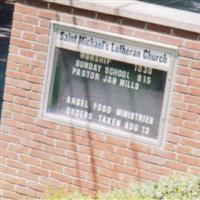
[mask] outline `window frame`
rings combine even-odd
[[[135,140],[141,142],[149,144],[161,146],[165,134],[167,125],[169,108],[172,85],[173,73],[176,66],[176,60],[178,48],[174,46],[144,40],[119,34],[102,31],[70,24],[67,24],[55,21],[52,21],[50,31],[49,45],[48,52],[48,57],[44,80],[45,78],[44,85],[42,94],[42,101],[40,111],[40,117],[58,123],[66,124],[75,128],[79,128],[93,132],[103,134],[115,135],[121,137]],[[160,122],[158,131],[158,135],[157,139],[152,139],[144,136],[134,135],[127,134],[123,131],[114,131],[113,133],[113,128],[105,127],[102,125],[95,125],[90,122],[74,119],[67,117],[60,116],[56,114],[50,113],[47,112],[48,102],[50,96],[51,88],[53,84],[52,75],[55,69],[54,64],[54,55],[56,47],[61,48],[72,50],[80,50],[72,46],[74,45],[61,46],[56,43],[57,38],[57,34],[59,30],[68,31],[76,31],[85,33],[89,33],[89,35],[99,36],[111,41],[116,40],[121,42],[130,43],[135,45],[139,47],[143,47],[158,51],[165,52],[171,55],[170,59],[170,63],[168,67],[163,70],[163,68],[155,65],[153,66],[147,62],[141,62],[137,60],[128,60],[124,61],[129,63],[138,64],[160,70],[166,71],[167,73],[165,89],[163,96],[163,102],[161,110]],[[116,57],[112,55],[106,54],[103,52],[94,53],[94,51],[92,52],[87,48],[83,48],[82,51],[87,51],[84,53],[90,53],[101,56],[117,60],[121,60],[121,56]]]

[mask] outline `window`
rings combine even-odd
[[[53,24],[49,64],[47,71],[48,79],[45,89],[45,102],[43,108],[43,116],[65,122],[77,127],[83,127],[91,130],[133,138],[151,143],[160,144],[162,135],[164,131],[164,124],[166,117],[171,75],[176,50],[172,47],[168,46],[164,47],[148,43],[142,40],[135,40],[118,35],[115,35],[103,32],[99,32],[74,26],[66,26],[57,24]]]

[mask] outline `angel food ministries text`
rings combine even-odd
[[[132,46],[118,43],[116,42],[105,40],[99,38],[93,37],[88,36],[77,33],[63,32],[63,31],[59,33],[59,38],[58,36],[59,41],[74,43],[74,44],[88,47],[104,51],[107,51],[115,54],[119,54],[127,56],[129,56],[137,58],[142,58],[142,59],[165,64],[169,61],[165,53],[157,55],[150,50],[146,49],[133,49]]]

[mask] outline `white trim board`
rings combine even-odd
[[[138,1],[134,0],[42,0],[51,3],[55,3],[68,6],[72,6],[72,7],[84,9],[107,14],[119,16],[132,19],[146,22],[153,23],[174,28],[200,33],[200,14],[195,13],[187,11],[184,11],[176,9],[152,4]]]

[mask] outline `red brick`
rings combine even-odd
[[[86,154],[84,154],[77,152],[69,151],[69,149],[66,153],[67,158],[83,162],[88,163],[91,161],[91,156]]]
[[[165,142],[164,147],[165,150],[175,152],[176,148],[176,145],[174,144],[169,142]]]
[[[19,52],[19,47],[14,46],[10,45],[9,48],[10,55],[11,54],[18,54]]]
[[[20,140],[20,144],[21,144],[28,147],[32,148],[34,151],[34,149],[38,150],[42,150],[43,146],[42,144],[31,140],[26,138],[21,138]]]
[[[22,186],[26,186],[26,180],[23,179],[18,177],[12,176],[8,175],[10,176],[5,176],[5,181],[13,184]]]
[[[68,139],[68,138],[67,134],[56,131],[50,130],[47,131],[47,136],[51,138],[59,139],[65,141],[69,140]],[[43,122],[42,124],[42,120],[40,123],[38,120],[38,124],[40,124],[40,126],[47,127],[51,128],[50,127],[52,126],[51,123],[45,122],[47,123]],[[55,129],[55,126],[52,127]]]
[[[47,19],[41,18],[42,19],[38,19],[39,23],[40,26],[43,27],[49,28],[51,24],[51,21]]]
[[[131,150],[140,152],[149,153],[151,152],[151,147],[148,146],[148,145],[137,143],[129,142],[128,144],[128,148],[132,149]]]
[[[200,87],[200,83],[199,79],[188,78],[187,83],[188,85],[196,87]]]
[[[7,166],[9,165],[5,166],[3,165],[1,168],[2,172],[6,174],[17,176],[18,172],[19,169],[18,169],[11,167]]]
[[[7,160],[7,164],[10,168],[11,167],[18,169],[26,170],[27,168],[27,164],[25,164],[21,162],[13,160]]]
[[[24,15],[23,22],[30,24],[37,25],[38,23],[38,18],[35,16],[30,16],[26,15],[25,17]]]
[[[15,46],[24,48],[29,49],[33,48],[32,47],[32,46],[31,42],[26,41],[21,39],[13,38],[11,38],[10,43],[10,44]]]
[[[46,52],[47,50],[47,46],[45,45],[38,44],[34,44],[33,46],[33,50],[41,52]]]
[[[185,38],[197,40],[198,36],[198,33],[193,32],[179,29],[174,29],[173,34],[173,35]]]
[[[134,32],[134,36],[140,38],[149,40],[154,41],[158,41],[159,37],[159,34],[152,32],[140,30],[135,30]]]
[[[17,3],[15,6],[15,12],[21,14],[36,15],[37,11],[37,9],[33,7],[28,7],[28,6]]]
[[[190,169],[190,173],[199,175],[200,173],[200,168],[198,167],[191,167]]]
[[[39,196],[36,191],[30,189],[26,187],[16,186],[15,191],[16,189],[16,192],[23,195],[24,197],[24,195],[28,197],[26,198],[31,197],[38,197],[39,199]]]
[[[15,97],[15,99],[14,103],[18,105],[27,106],[29,106],[29,100],[24,98],[25,97]]]
[[[16,38],[20,38],[22,34],[23,33],[19,30],[12,29],[11,32],[11,37]]]
[[[35,84],[32,83],[32,90],[33,92],[37,92],[41,93],[43,88],[42,87],[41,85]]]
[[[41,184],[31,181],[28,181],[27,185],[26,186],[31,189],[35,191],[37,191],[41,193],[44,193],[45,189],[45,186]]]
[[[186,121],[184,125],[185,128],[195,130],[193,131],[197,130],[200,130],[200,126],[199,122],[196,122]],[[200,113],[200,112],[199,111],[199,113]]]
[[[200,167],[200,159],[199,158],[191,157],[192,156],[179,155],[178,158],[179,161],[183,163],[190,164],[188,165],[196,166]]]
[[[184,121],[180,118],[176,117],[172,117],[172,115],[169,119],[170,124],[172,125],[179,126],[183,126]]]
[[[32,123],[30,124],[34,123],[34,119],[30,116],[29,116],[22,114],[19,113],[18,115],[17,112],[14,116],[14,120],[15,120],[27,123]]]
[[[170,134],[168,134],[166,139],[167,141],[175,144],[179,142],[180,138],[178,135]]]
[[[40,168],[35,166],[29,166],[29,171],[30,173],[42,176],[46,176],[46,178],[49,174],[49,171],[45,169]]]
[[[191,146],[194,148],[200,148],[200,141],[198,141],[194,139],[186,138],[182,138],[180,142],[182,145]]]
[[[117,25],[111,25],[110,27],[110,31],[113,32],[126,35],[133,35],[133,32],[131,28]]]
[[[148,154],[140,153],[138,155],[138,159],[144,161],[155,164],[160,165],[162,166],[164,162],[164,159],[160,157]]]
[[[31,75],[31,74],[27,76],[27,81],[28,81],[32,83],[41,84],[43,81],[44,80],[40,77],[36,75]]]
[[[38,60],[45,61],[47,60],[47,56],[46,53],[41,52],[43,53],[36,52],[36,57]]]
[[[147,179],[151,180],[152,181],[156,181],[160,180],[160,175],[156,174],[155,174],[151,172],[140,170],[139,169],[137,176]]]
[[[152,172],[156,174],[158,174],[164,176],[172,176],[173,173],[172,170],[168,169],[169,168],[162,167],[155,165],[151,165],[150,170],[150,172]]]
[[[60,18],[59,13],[49,10],[39,9],[38,16],[41,18],[43,18],[51,20],[58,20],[58,22]]]
[[[39,35],[37,39],[38,42],[44,44],[46,44],[47,45],[49,41],[49,37],[41,35]]]
[[[34,75],[38,75],[42,77],[44,76],[45,70],[40,68],[36,68],[34,71]]]
[[[124,163],[124,159],[126,159],[122,156],[117,155],[113,156],[113,153],[105,152],[104,151],[102,158],[116,163],[120,163],[123,164]]]
[[[175,160],[177,155],[176,154],[176,153],[169,151],[164,150],[160,150],[160,148],[154,148],[152,154],[158,156],[162,158],[166,158],[171,160]]]
[[[19,68],[19,72],[24,72],[25,79],[24,77],[25,81],[28,73],[29,74],[32,74],[33,70],[33,67],[31,67],[28,65],[20,64]],[[26,73],[27,73],[27,74],[26,74]]]
[[[200,113],[200,105],[188,105],[188,106],[187,110],[194,113],[195,115],[195,113],[198,114]],[[198,118],[199,117],[195,118],[198,119]]]
[[[24,15],[22,14],[21,14],[14,12],[13,15],[13,20],[16,21],[23,21],[23,19]]]
[[[180,171],[187,172],[189,167],[187,164],[182,164],[184,163],[168,160],[166,160],[165,165],[166,167],[176,170]]]
[[[29,154],[30,150],[28,147],[18,145],[14,144],[10,144],[9,146],[9,150],[15,152],[19,154]]]
[[[37,150],[31,150],[31,154],[30,155],[34,157],[39,158],[43,160],[50,160],[50,157],[48,153]]]
[[[46,177],[41,177],[40,179],[41,181],[40,182],[44,185],[53,186],[55,188],[63,188],[64,186],[64,184],[60,181],[50,178],[47,179]]]
[[[195,136],[194,131],[193,130],[182,127],[181,127],[179,131],[179,135],[190,138],[194,138]]]
[[[200,53],[196,53],[195,59],[200,60]]]
[[[99,158],[95,158],[94,156],[93,161],[93,163],[94,165],[102,167],[108,169],[112,169],[113,165],[111,161],[106,160]]]
[[[70,183],[71,185],[72,181],[72,178],[71,177],[60,173],[52,172],[50,176],[50,177],[63,182],[66,183]]]
[[[49,29],[45,27],[36,26],[34,29],[34,31],[36,34],[47,35],[48,37]]]
[[[23,34],[23,38],[27,40],[34,41],[36,41],[37,37],[37,35],[33,33],[26,32]]]
[[[200,69],[200,62],[198,61],[193,61],[192,64],[192,68],[199,69]]]
[[[19,170],[18,171],[18,176],[28,180],[32,180],[36,182],[39,182],[39,178],[38,175],[33,174],[28,172],[29,171]]]
[[[15,199],[13,200],[18,200],[23,198],[23,196],[22,196],[19,194],[18,194],[15,192],[4,190],[3,193],[3,198],[4,196],[5,200],[8,200],[13,199],[11,200]]]
[[[6,134],[2,135],[2,140],[5,141],[10,142],[8,143],[13,143],[18,144],[20,140],[18,137],[11,135],[4,135]]]
[[[179,118],[183,117],[183,111],[181,110],[173,109],[173,107],[170,111],[170,115],[173,115],[171,116]]]
[[[142,30],[145,26],[145,22],[137,20],[135,20],[127,18],[121,18],[121,22],[123,25],[135,27],[142,28]]]
[[[179,70],[178,69],[179,73],[178,71],[179,74],[176,74],[175,77],[175,81],[177,84],[181,84],[186,85],[187,83],[187,76],[184,75],[184,73],[189,73],[187,71]]]
[[[1,155],[4,157],[13,159],[17,159],[17,153],[12,151],[8,151],[4,149],[3,148]]]
[[[171,135],[171,133],[175,135],[178,135],[180,128],[180,127],[175,125],[169,124],[168,127],[168,131]]]
[[[80,167],[82,165],[78,165],[76,161],[72,159],[67,159],[63,157],[59,156],[57,156],[53,155],[52,160],[52,162],[57,164],[70,167],[74,168],[78,166]],[[87,170],[86,167],[85,170]]]
[[[187,42],[186,40],[185,46],[186,48],[194,50],[200,51],[200,42],[198,41],[192,41],[188,40]]]
[[[46,145],[54,146],[55,144],[55,140],[52,139],[48,137],[42,135],[36,134],[35,133],[33,140],[34,141],[39,142],[43,144],[48,144]]]
[[[198,113],[193,112],[195,113],[191,112],[183,112],[183,118],[186,119],[193,121],[196,121],[198,118]],[[188,107],[188,111],[192,111],[190,109],[190,104]]]
[[[200,159],[200,149],[192,149],[192,153],[191,154],[196,157],[199,157]]]
[[[100,21],[94,20],[87,20],[86,23],[87,26],[97,30],[109,30],[109,25],[106,23]]]
[[[192,149],[192,147],[182,146],[184,145],[181,145],[177,146],[177,153],[186,154],[187,155],[191,155]]]
[[[33,67],[44,68],[45,64],[43,61],[33,60],[32,59],[31,64]]]
[[[86,10],[84,9],[74,8],[72,12],[74,13],[72,14],[76,16],[78,15],[90,18],[94,18],[96,17],[96,13],[93,11]],[[97,17],[97,19],[102,19],[103,21],[103,17],[107,17],[107,21],[111,21],[110,20],[112,21],[113,18],[117,18],[116,17],[108,15],[105,16],[104,14],[98,14]],[[69,12],[71,11],[67,6],[67,11]]]
[[[32,32],[34,29],[33,25],[29,23],[25,23],[16,21],[14,21],[12,26],[14,27],[12,28],[22,31],[28,31]]]
[[[63,171],[63,166],[61,166],[57,164],[51,162],[43,161],[42,160],[41,167],[48,170],[55,171],[62,173]]]
[[[131,167],[126,166],[124,165],[114,164],[113,166],[113,170],[117,172],[127,174],[133,176],[135,176],[137,171],[137,170]]]
[[[186,95],[184,99],[186,103],[187,102],[195,104],[200,104],[200,97],[194,96]]]
[[[66,150],[55,147],[45,145],[44,147],[44,151],[49,153],[52,154],[56,155],[65,156],[65,151]]]
[[[195,52],[187,49],[181,48],[179,51],[179,55],[187,58],[190,58],[194,59],[195,57]]]
[[[190,92],[191,95],[200,96],[200,89],[198,88],[192,88],[191,87]]]
[[[137,158],[137,152],[136,152],[132,150],[122,148],[118,147],[117,146],[115,151],[114,151],[116,154],[121,156],[133,158]]]
[[[188,86],[183,85],[179,84],[174,84],[174,91],[177,92],[181,93],[186,94],[190,91],[189,90]]]
[[[73,183],[75,185],[84,188],[82,187],[87,188],[92,190],[96,190],[97,189],[96,184],[97,183],[87,181],[85,180],[74,180]]]
[[[109,144],[96,141],[92,141],[92,143],[91,141],[92,145],[95,149],[102,150],[108,152],[114,152],[114,145]]]
[[[147,25],[147,29],[153,31],[159,32],[163,33],[170,34],[170,27],[168,27],[160,25],[149,23]]]
[[[192,77],[196,78],[200,78],[200,70],[193,70],[192,73]]]
[[[160,35],[159,41],[162,42],[166,43],[166,44],[178,46],[183,46],[184,40],[180,38],[176,38],[168,35]]]
[[[2,192],[1,194],[2,196],[3,192],[8,190],[13,191],[14,191],[14,184],[8,183],[9,182],[0,181],[1,188]],[[3,190],[4,190],[4,191],[3,191]]]
[[[178,60],[178,65],[187,66],[189,67],[191,64],[192,60],[187,58],[181,57],[179,57]]]
[[[69,6],[65,6],[58,4],[50,4],[50,8],[57,11],[67,13],[71,13],[72,8]]]
[[[40,159],[35,158],[27,155],[20,155],[19,157],[19,161],[26,163],[26,164],[40,166],[41,164],[41,163]]]
[[[177,68],[177,72],[178,74],[190,76],[191,75],[192,69],[188,68],[189,67],[180,66]]]

